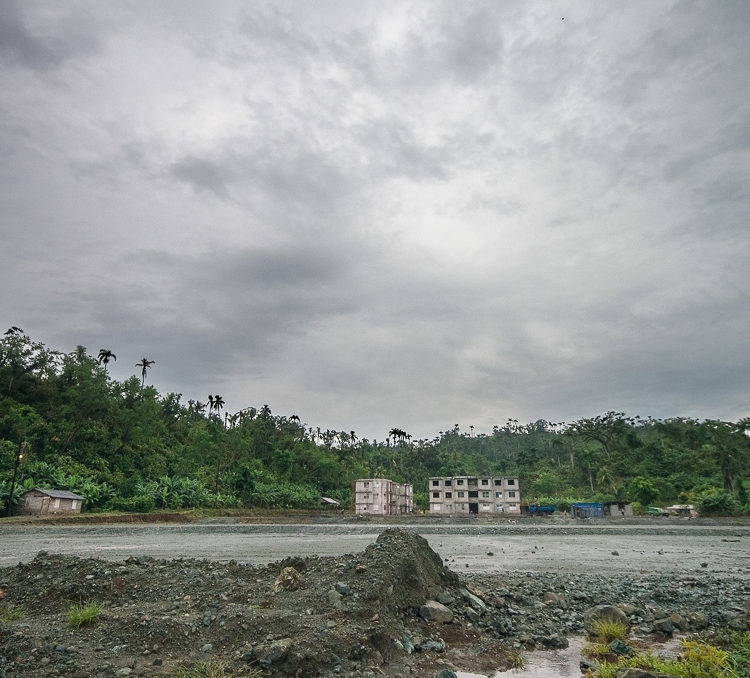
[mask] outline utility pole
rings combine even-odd
[[[14,468],[10,488],[10,492],[8,500],[8,505],[6,511],[6,516],[10,518],[13,506],[13,499],[18,469],[20,462],[23,457],[23,443],[19,443],[18,449],[15,455]]]

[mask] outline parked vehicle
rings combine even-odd
[[[545,515],[543,514],[552,515],[555,511],[555,505],[546,505],[530,504],[528,507],[528,513],[535,515]]]
[[[652,506],[647,508],[648,515],[663,517],[669,517],[669,512],[664,509],[659,507],[654,507]]]

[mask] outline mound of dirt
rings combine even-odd
[[[435,597],[458,604],[462,595],[457,575],[447,569],[425,539],[407,530],[389,529],[362,553],[335,558],[293,558],[264,567],[193,560],[156,560],[145,556],[116,562],[39,553],[32,562],[0,570],[0,589],[7,595],[0,608],[0,677],[21,678],[44,675],[71,678],[123,676],[174,676],[176,668],[223,664],[227,676],[261,675],[266,676],[347,676],[392,675],[446,663],[452,649],[470,644],[486,652],[487,642],[459,617],[450,625],[425,622],[418,614],[420,606]],[[71,605],[98,602],[103,610],[90,625],[71,626],[67,614]]]

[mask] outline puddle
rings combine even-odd
[[[584,637],[569,637],[569,648],[557,650],[537,650],[525,653],[526,663],[526,669],[513,669],[508,671],[495,673],[492,677],[481,674],[462,672],[457,672],[458,678],[554,678],[562,676],[578,677],[582,675],[579,666],[581,651],[585,642]]]

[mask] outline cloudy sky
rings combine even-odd
[[[161,391],[205,401],[208,394],[222,394],[230,411],[267,402],[276,414],[297,414],[309,424],[381,439],[395,425],[419,438],[459,424],[484,432],[508,419],[566,421],[615,409],[641,415],[736,419],[750,414],[750,5],[744,0],[693,2],[310,1],[0,1],[0,320],[59,350],[110,348],[118,357],[110,372],[119,380],[139,371],[133,365],[144,356],[156,361],[148,379]]]

